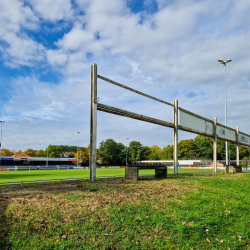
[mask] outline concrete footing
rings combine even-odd
[[[167,178],[167,166],[126,166],[125,171],[125,178],[126,180],[130,180],[137,181],[138,179],[138,174],[139,170],[155,169],[155,177],[158,178]]]
[[[225,172],[228,173],[235,173],[242,172],[242,167],[237,165],[226,165],[225,168]]]

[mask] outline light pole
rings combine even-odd
[[[227,127],[227,102],[226,87],[226,65],[233,60],[229,59],[228,58],[225,62],[222,58],[217,60],[219,61],[217,62],[219,62],[225,66],[225,124]],[[228,152],[227,141],[225,142],[226,152],[226,165],[228,165]]]
[[[47,160],[46,165],[48,169],[48,145],[47,147]]]
[[[127,160],[128,156],[128,147],[127,145],[126,156],[126,167],[128,164]],[[129,139],[128,137],[127,140]]]
[[[79,140],[79,136],[80,132],[77,132],[78,136],[78,140],[77,153],[77,169],[78,167],[78,154]]]
[[[2,144],[1,146],[2,142],[2,124],[6,121],[0,121],[1,123],[1,134],[0,147],[0,168],[1,166],[1,154]]]

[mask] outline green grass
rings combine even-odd
[[[72,182],[73,187],[67,191],[61,190],[59,185],[50,186],[50,191],[43,190],[41,185],[36,194],[32,192],[32,187],[20,188],[20,193],[15,187],[15,195],[5,203],[5,209],[1,212],[0,228],[6,228],[2,242],[2,246],[11,249],[250,249],[250,215],[249,211],[250,203],[250,173],[240,174],[222,174],[202,176],[182,176],[172,179],[145,181],[139,181],[135,183],[112,183],[99,181],[95,183],[83,182]],[[4,190],[11,193],[11,188]]]
[[[0,183],[12,182],[31,181],[44,180],[57,179],[72,178],[76,178],[89,177],[89,169],[70,169],[68,170],[42,170],[20,171],[0,171]],[[97,168],[97,177],[104,176],[110,176],[125,175],[125,168],[117,169],[101,169]],[[191,173],[208,172],[212,173],[212,170],[206,170],[192,169],[194,170],[186,169],[179,169],[179,173]],[[154,175],[154,170],[140,170],[139,175],[147,174]],[[173,174],[173,169],[168,169],[168,174]]]

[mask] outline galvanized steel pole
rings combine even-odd
[[[174,174],[178,174],[178,100],[175,100],[174,103],[174,156],[173,154],[174,160]]]
[[[90,181],[95,181],[96,179],[96,149],[97,129],[97,101],[98,103],[97,94],[97,65],[92,63],[91,68],[91,96],[90,115],[90,158],[89,162],[90,168]]]
[[[48,168],[48,145],[47,148],[47,160],[46,165]]]
[[[127,145],[126,152],[126,167],[128,164],[128,160],[127,162],[128,158],[127,160],[128,156],[128,147]],[[129,139],[128,137],[127,140]]]
[[[236,130],[236,138],[237,142],[236,149],[236,165],[239,166],[239,127],[237,127]]]
[[[213,172],[216,173],[217,171],[217,135],[216,131],[217,119],[218,118],[214,117],[213,124],[214,131],[213,146],[213,161],[214,165]]]
[[[0,121],[1,123],[1,134],[0,147],[0,168],[1,166],[1,156],[2,142],[2,124],[6,121]]]
[[[227,126],[227,100],[226,85],[226,63],[224,64],[225,68],[225,126]],[[226,140],[225,144],[226,150],[226,165],[228,165],[228,143]]]
[[[218,60],[219,62],[225,66],[225,77],[224,75],[225,83],[225,126],[227,126],[227,101],[226,86],[226,67],[227,63],[231,62],[233,60],[229,59],[228,59],[225,61],[224,62],[222,58]],[[228,144],[226,140],[225,144],[226,150],[226,165],[228,165]]]

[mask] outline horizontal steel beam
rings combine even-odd
[[[157,119],[145,116],[135,113],[120,109],[106,105],[98,103],[97,104],[97,110],[113,114],[139,120],[155,124],[167,127],[169,127],[173,128],[175,124],[168,122]]]
[[[178,124],[178,129],[188,132],[189,132],[202,135],[207,136],[213,138],[214,136],[210,134],[204,133],[190,128],[179,125]]]
[[[97,74],[97,78],[101,79],[108,82],[120,87],[121,87],[128,90],[141,95],[143,96],[154,100],[171,106],[173,107],[174,105],[170,103],[154,97],[146,94],[142,92],[138,91],[134,89],[121,84],[109,79]]]

